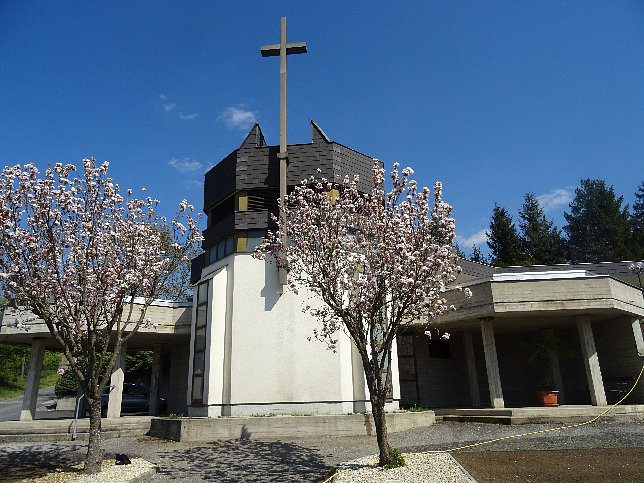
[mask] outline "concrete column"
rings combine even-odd
[[[340,410],[345,414],[353,412],[353,386],[352,355],[353,343],[350,336],[343,333],[338,338],[337,353],[340,360],[339,364],[340,368],[339,376],[340,388],[340,400],[342,401]]]
[[[124,374],[125,360],[127,349],[126,344],[122,344],[120,352],[112,372],[110,382],[111,390],[109,394],[107,413],[107,418],[119,418],[121,413],[122,394],[123,390]]]
[[[463,341],[468,377],[468,381],[471,403],[473,407],[481,407],[478,382],[475,359],[473,344],[472,334],[469,330],[463,333]]]
[[[495,342],[492,320],[481,319],[481,329],[483,341],[488,379],[491,405],[494,408],[504,408],[504,402]]]
[[[208,310],[208,322],[206,332],[205,367],[204,371],[203,400],[208,417],[219,417],[225,415],[224,389],[226,384],[226,374],[224,370],[224,366],[226,355],[226,322],[231,309],[228,303],[228,295],[230,287],[229,282],[229,267],[223,267],[212,279],[209,287]]]
[[[368,390],[366,386],[366,380],[364,374],[363,366],[359,351],[353,342],[351,342],[351,362],[352,374],[353,396],[353,413],[367,413],[367,408]]]
[[[153,346],[153,360],[150,384],[149,414],[156,416],[159,414],[159,387],[162,365],[162,343],[155,343]]]
[[[644,340],[641,326],[639,318],[631,318],[631,324],[633,333],[636,345],[638,355],[641,357],[644,357]]]
[[[577,325],[584,361],[592,405],[603,406],[607,404],[599,362],[589,317],[585,316],[577,318]]]
[[[556,389],[559,391],[558,398],[558,404],[565,404],[565,396],[561,374],[558,355],[552,350],[548,352],[547,356],[551,372],[551,377]],[[542,335],[544,340],[549,340],[554,338],[554,333],[553,329],[548,328],[543,330]]]
[[[36,409],[40,377],[45,348],[43,339],[34,339],[32,343],[29,367],[26,380],[26,384],[20,417],[20,421],[29,421],[34,419]]]
[[[398,366],[397,341],[394,339],[391,350],[391,354],[390,369],[389,367],[392,386],[393,402],[389,410],[399,410],[400,392],[400,378]]]

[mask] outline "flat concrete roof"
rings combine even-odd
[[[468,299],[463,293],[453,289],[444,294],[448,304],[453,305],[456,310],[445,313],[432,321],[432,325],[445,329],[479,329],[481,318],[493,317],[495,321],[495,330],[523,328],[527,329],[543,327],[574,326],[579,315],[589,315],[594,321],[613,319],[620,316],[644,317],[644,299],[640,290],[622,281],[606,275],[593,275],[591,276],[551,278],[521,277],[472,282],[466,285],[472,292],[472,297]],[[419,321],[418,326],[425,325],[427,322]]]
[[[180,341],[189,341],[191,328],[191,320],[192,304],[188,302],[176,302],[164,300],[156,300],[148,308],[145,318],[150,318],[152,326],[146,327],[141,327],[128,342],[128,349],[151,349],[155,343],[176,343]],[[16,319],[16,315],[12,308],[0,311],[0,343],[19,345],[31,345],[33,340],[37,338],[45,340],[46,349],[60,350],[60,346],[56,342],[42,319],[36,319],[26,324],[25,328],[17,328],[12,325]],[[134,303],[133,314],[138,312],[138,304]]]

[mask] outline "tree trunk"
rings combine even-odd
[[[90,419],[89,440],[88,449],[85,460],[85,472],[90,474],[97,473],[101,470],[102,459],[101,438],[101,398],[99,394],[99,397],[92,400],[89,405]]]
[[[370,389],[370,396],[372,408],[372,414],[376,430],[376,434],[379,451],[379,465],[384,466],[395,462],[392,453],[391,448],[388,443],[387,434],[387,430],[384,407],[385,405],[385,395],[377,394],[375,389]]]

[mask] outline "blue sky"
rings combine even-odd
[[[563,227],[563,214],[581,178],[602,178],[632,205],[635,191],[644,179],[644,1],[468,1],[368,2],[358,1],[292,2],[146,1],[66,2],[1,0],[0,6],[0,165],[28,162],[79,162],[84,156],[110,161],[111,176],[124,187],[146,187],[171,214],[182,197],[202,208],[203,173],[240,144],[253,122],[258,120],[269,144],[279,144],[279,61],[260,57],[259,46],[279,42],[279,17],[288,17],[288,41],[307,41],[308,55],[289,56],[289,143],[310,143],[310,119],[315,119],[332,140],[382,160],[387,167],[396,161],[412,167],[421,186],[443,181],[445,199],[453,205],[460,245],[482,242],[495,201],[516,216],[527,190],[542,198],[548,217]]]

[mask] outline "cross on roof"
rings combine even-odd
[[[287,43],[287,28],[286,17],[281,17],[281,29],[280,44],[266,45],[260,48],[262,57],[276,56],[280,56],[280,158],[286,157],[287,148],[286,135],[287,113],[286,109],[287,99],[287,55],[305,53],[307,52],[306,42]]]
[[[306,42],[287,43],[287,36],[286,17],[281,17],[281,27],[280,44],[267,45],[261,46],[260,50],[263,57],[275,56],[279,55],[280,59],[280,152],[277,154],[280,162],[280,199],[284,200],[287,194],[287,183],[286,176],[288,152],[287,151],[287,55],[294,54],[307,53]],[[286,269],[280,268],[279,273],[280,283],[286,284]],[[284,217],[284,213],[280,211],[280,217]],[[282,237],[282,242],[286,242],[285,237]]]

